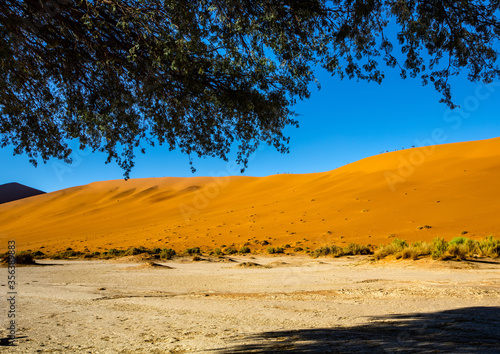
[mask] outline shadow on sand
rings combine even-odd
[[[19,339],[23,339],[28,337],[26,336],[19,336],[21,337],[16,337],[12,338],[8,337],[4,338],[0,338],[0,346],[17,346],[16,341]]]
[[[345,353],[349,352],[364,353],[472,353],[500,353],[500,307],[470,307],[438,312],[417,314],[381,316],[373,318],[371,323],[352,327],[343,327],[316,329],[303,329],[287,331],[266,332],[251,335],[236,341],[233,346],[218,350],[222,353],[263,353],[284,352],[307,353]]]

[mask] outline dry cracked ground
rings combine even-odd
[[[39,261],[37,266],[17,267],[17,339],[12,347],[7,336],[7,299],[3,303],[0,349],[15,353],[191,353],[248,353],[295,352],[299,353],[350,352],[406,352],[500,353],[500,262],[492,260],[479,260],[460,262],[440,262],[431,260],[375,262],[364,256],[335,259],[311,259],[305,256],[267,257],[243,256],[195,261],[181,258],[156,264],[140,261],[136,258],[102,261]],[[6,297],[7,269],[0,270],[0,281]]]

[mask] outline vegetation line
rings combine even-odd
[[[356,255],[372,255],[377,261],[390,256],[396,259],[409,259],[416,260],[427,257],[438,260],[465,260],[469,258],[487,257],[494,258],[500,258],[500,240],[490,236],[479,241],[469,239],[465,237],[457,237],[448,242],[441,238],[436,238],[431,242],[420,241],[411,243],[397,238],[390,243],[385,245],[376,246],[351,243],[344,247],[333,245],[328,245],[312,250],[297,247],[292,250],[288,244],[283,247],[269,247],[265,250],[269,254],[307,253],[313,258],[324,257],[338,257]],[[195,260],[200,260],[202,255],[217,257],[222,257],[226,255],[233,255],[258,254],[265,251],[260,250],[251,250],[248,246],[243,246],[239,250],[233,247],[228,247],[224,249],[218,248],[203,253],[199,247],[189,248],[179,253],[170,248],[156,248],[150,249],[142,247],[131,247],[125,250],[113,248],[104,252],[91,252],[87,249],[82,252],[68,248],[64,251],[51,254],[47,254],[40,251],[24,251],[16,253],[16,263],[21,264],[34,264],[36,259],[108,259],[128,256],[139,255],[158,260],[169,260],[176,256],[191,256]],[[2,257],[4,264],[8,256],[6,252]]]

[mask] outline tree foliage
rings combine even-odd
[[[314,81],[314,70],[318,65],[343,78],[383,82],[383,67],[395,68],[404,77],[421,78],[423,85],[431,82],[442,95],[442,101],[454,108],[448,79],[465,70],[470,80],[490,82],[499,75],[495,46],[500,34],[498,17],[499,1],[469,1],[349,0],[345,1],[301,0],[270,1],[266,0],[23,0],[3,0],[0,4],[0,130],[2,147],[13,144],[15,153],[26,153],[33,163],[53,157],[70,162],[69,139],[78,139],[81,147],[107,152],[109,162],[115,159],[127,176],[133,166],[134,152],[157,142],[190,155],[213,156],[227,159],[231,147],[238,144],[237,161],[245,167],[249,156],[262,142],[272,145],[280,152],[287,152],[288,137],[283,134],[284,127],[297,125],[292,107],[297,100],[308,98],[310,83]]]

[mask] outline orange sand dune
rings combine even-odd
[[[265,177],[231,177],[157,178],[98,182],[33,197],[0,205],[0,235],[4,240],[0,249],[5,252],[8,239],[16,239],[18,250],[45,248],[49,252],[71,247],[80,251],[86,246],[92,251],[133,246],[170,247],[179,250],[196,246],[206,249],[232,245],[239,247],[250,241],[250,249],[265,248],[255,242],[266,240],[273,246],[296,245],[315,247],[331,243],[340,244],[352,242],[367,244],[389,243],[393,236],[409,240],[429,240],[439,236],[449,240],[468,230],[468,237],[479,238],[492,234],[498,236],[500,229],[500,138],[488,140],[451,144],[405,150],[373,156],[328,172],[298,175],[276,175]],[[432,228],[417,229],[427,224]]]

